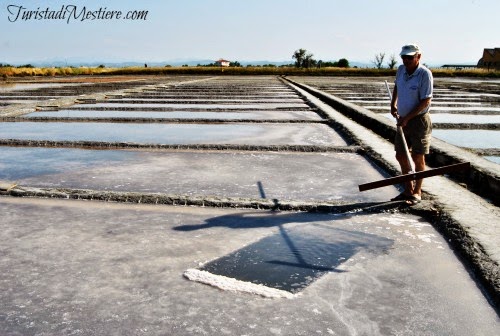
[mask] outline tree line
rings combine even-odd
[[[4,64],[0,63],[0,68],[4,67],[8,68],[10,67],[15,68],[13,67],[20,68],[34,68],[34,66],[30,64],[21,65],[17,66],[15,66],[8,64]]]
[[[346,68],[350,67],[348,59],[343,58],[338,60],[334,62],[324,62],[320,60],[318,61],[314,59],[314,55],[310,53],[305,49],[302,48],[297,50],[293,53],[292,58],[295,59],[295,67],[300,68],[323,67],[337,67]],[[381,70],[384,66],[386,64],[388,69],[394,69],[398,62],[396,57],[393,53],[387,61],[387,63],[383,63],[386,61],[386,54],[382,52],[375,55],[375,57],[372,61],[376,68]]]
[[[297,50],[293,53],[292,58],[295,59],[295,67],[300,68],[324,67],[334,67],[349,68],[349,62],[347,59],[343,58],[337,61],[333,62],[324,62],[321,60],[315,60],[312,53],[310,53],[305,49],[302,48]]]
[[[316,60],[313,54],[302,48],[295,51],[291,57],[295,60],[294,64],[280,65],[279,67],[295,66],[297,68],[313,68],[330,67],[349,68],[350,66],[349,62],[346,58],[342,58],[337,61],[328,61]],[[394,69],[398,62],[396,57],[393,53],[386,62],[386,53],[380,52],[373,57],[375,58],[371,61],[377,69],[383,69],[385,64],[390,69]],[[198,64],[197,67],[214,67],[219,65],[216,62],[208,64]],[[257,66],[258,67],[278,67],[273,64],[266,64],[264,65],[247,65],[247,67]],[[238,61],[234,61],[229,64],[230,67],[243,67]],[[30,64],[17,66],[17,68],[33,68],[34,66]],[[0,67],[16,67],[9,64],[4,64],[0,63]],[[104,65],[99,65],[100,69],[104,67]],[[186,63],[183,67],[189,67]],[[166,67],[170,67],[168,64]]]

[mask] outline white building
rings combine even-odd
[[[218,65],[222,67],[229,67],[230,65],[230,61],[222,59],[219,59],[219,60],[215,62]]]

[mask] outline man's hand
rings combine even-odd
[[[390,112],[393,117],[397,119],[399,119],[399,115],[397,111],[397,107],[393,106],[391,106],[391,112]]]
[[[408,118],[406,117],[402,117],[398,116],[397,119],[397,125],[403,127],[405,127],[406,126],[408,122]]]

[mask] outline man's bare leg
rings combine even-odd
[[[425,169],[425,155],[423,154],[412,154],[412,158],[414,162],[416,172],[424,171]],[[421,187],[422,189],[422,185],[423,179],[415,180],[415,184],[411,194],[421,196],[422,192]]]

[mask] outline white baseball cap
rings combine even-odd
[[[421,52],[421,51],[418,45],[414,44],[403,45],[401,52],[400,51],[400,56],[406,55],[411,56],[415,55],[416,54],[420,54]]]

